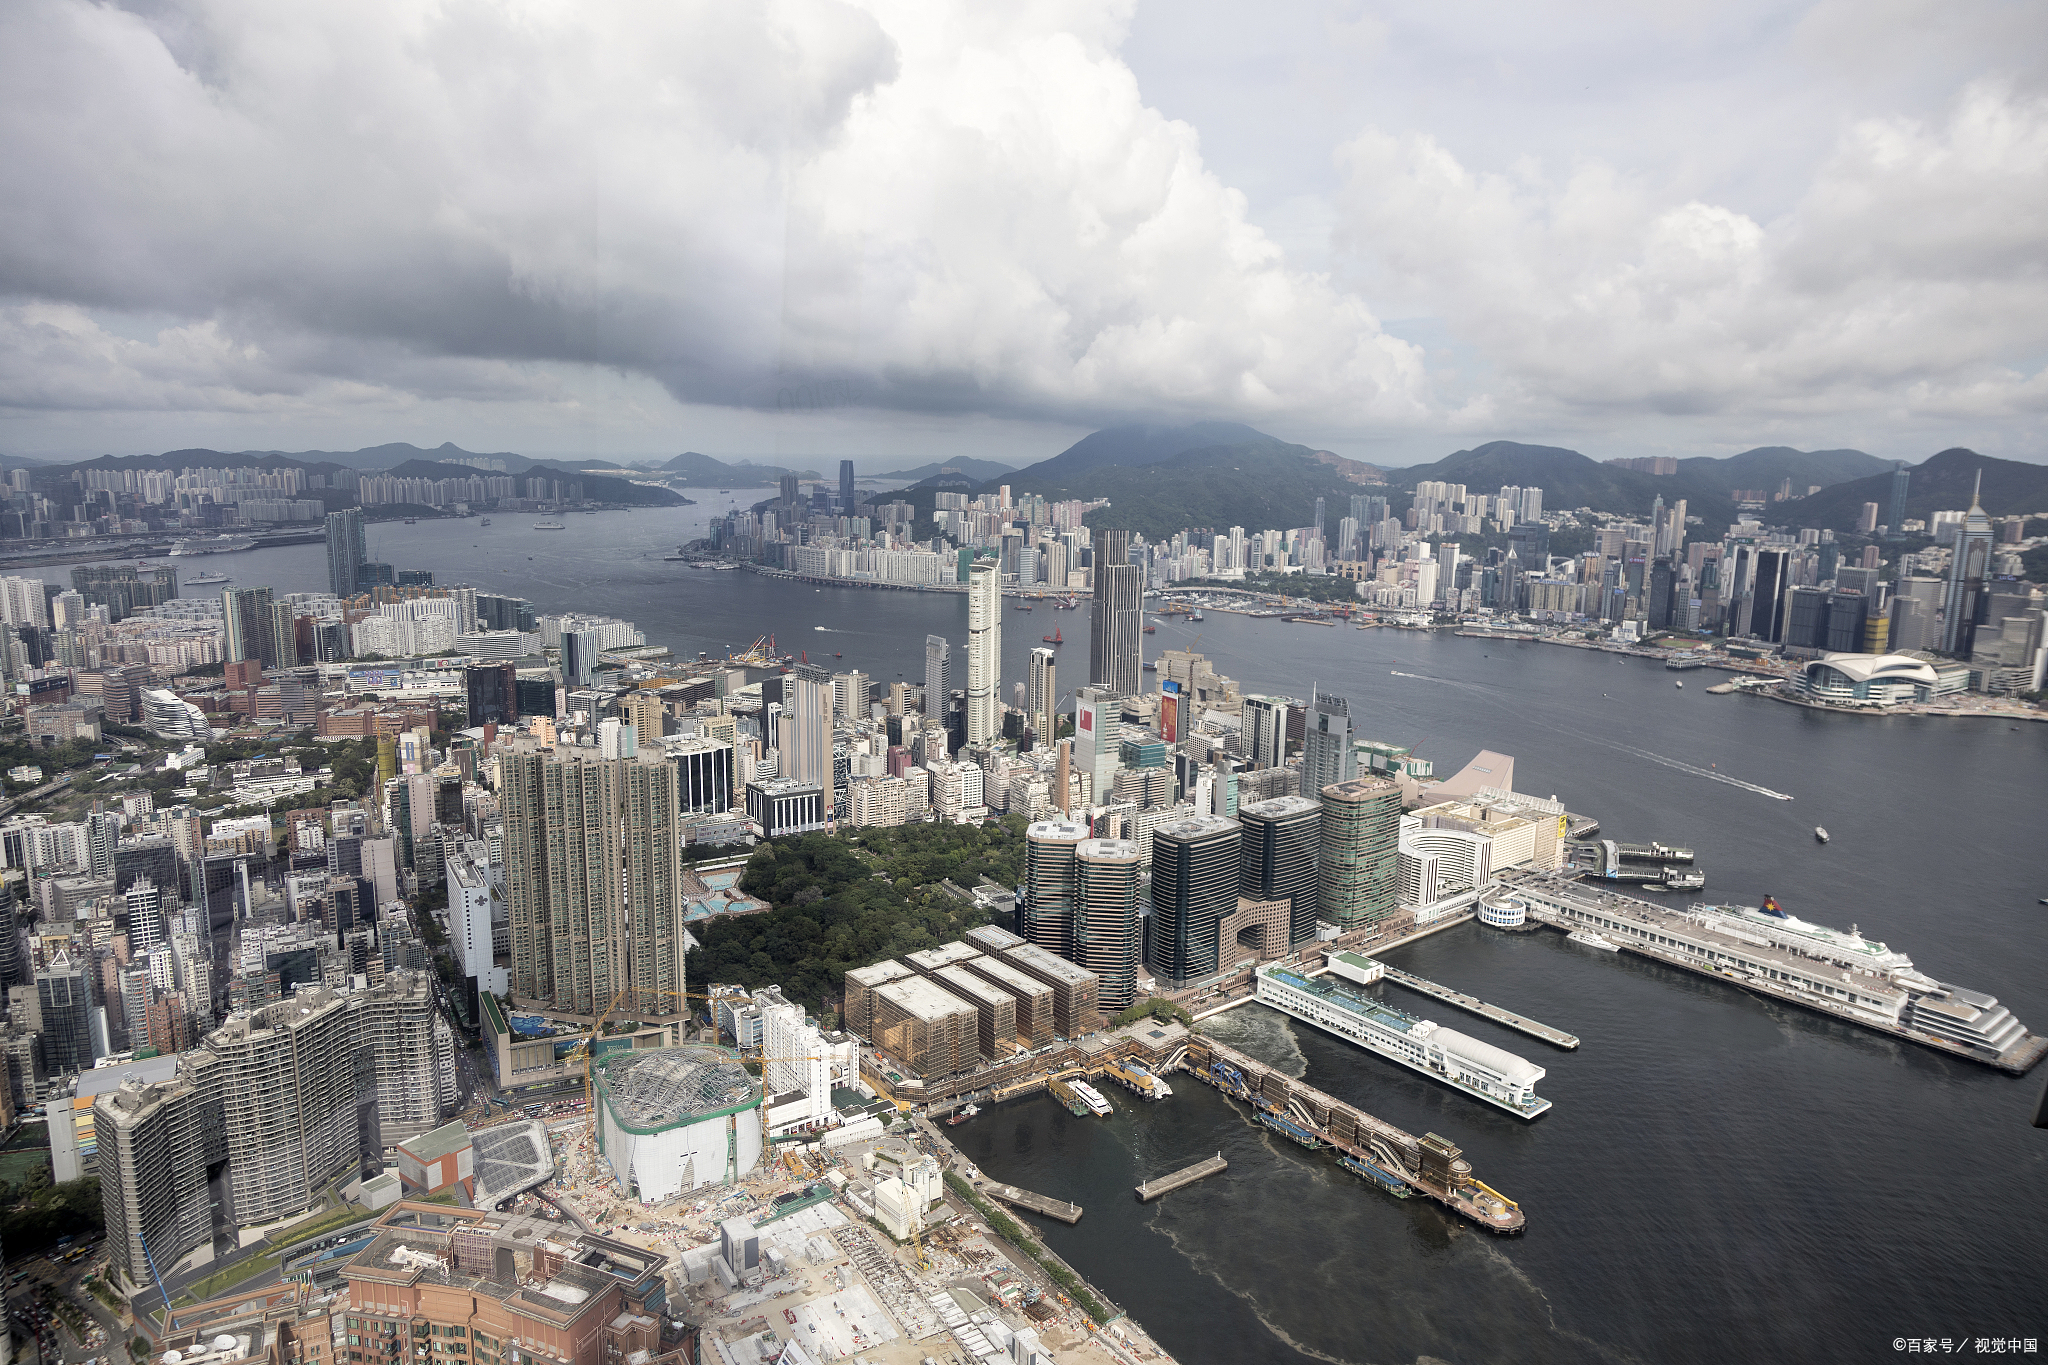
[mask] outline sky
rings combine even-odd
[[[1994,0],[1335,3],[1197,0],[759,0],[350,0],[8,0],[0,25],[0,461],[190,448],[343,450],[395,441],[551,456],[852,456],[869,472],[963,455],[1027,464],[1106,424],[1222,418],[1393,468],[1500,438],[1574,447],[1594,456],[1728,454],[1759,445],[1854,448],[1913,461],[1950,446],[2048,463],[2048,4]]]

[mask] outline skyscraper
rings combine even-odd
[[[1142,928],[1138,907],[1141,853],[1138,845],[1127,840],[1087,839],[1076,847],[1071,961],[1098,975],[1097,1007],[1110,1018],[1136,1002]]]
[[[1317,912],[1317,861],[1320,838],[1321,804],[1316,800],[1295,794],[1239,806],[1237,814],[1243,830],[1240,852],[1238,894],[1254,901],[1289,900],[1289,945],[1297,947],[1315,940]]]
[[[1398,881],[1398,842],[1401,805],[1400,791],[1393,782],[1376,778],[1359,778],[1328,786],[1321,790],[1317,876],[1317,919],[1346,930],[1377,922],[1393,912]]]
[[[1065,819],[1035,821],[1027,829],[1025,898],[1020,906],[1018,928],[1022,936],[1046,951],[1072,959],[1074,949],[1076,879],[1078,875],[1075,859],[1078,847],[1091,836],[1088,824]]]
[[[943,722],[950,688],[950,645],[944,636],[927,635],[925,657],[925,673],[924,712],[928,722]]]
[[[1056,652],[1050,647],[1039,647],[1030,652],[1027,662],[1027,682],[1026,721],[1034,733],[1036,745],[1051,745],[1055,740],[1057,691],[1056,676]]]
[[[1103,802],[1119,761],[1121,741],[1121,701],[1100,687],[1076,688],[1074,761],[1080,772],[1089,775],[1090,800]]]
[[[1091,623],[1090,684],[1118,697],[1135,696],[1141,691],[1141,669],[1143,569],[1130,563],[1130,532],[1100,527],[1094,532],[1093,606]]]
[[[1315,500],[1314,509],[1313,535],[1316,540],[1325,540],[1325,498],[1319,495]]]
[[[330,591],[334,595],[344,599],[355,596],[359,589],[361,567],[368,559],[361,511],[358,507],[327,514],[326,527]]]
[[[1980,503],[1981,469],[1974,486],[1971,505],[1967,512],[1952,557],[1943,605],[1941,652],[1967,659],[1973,650],[1976,627],[1985,615],[1988,599],[1985,589],[1994,539],[1993,528]]]
[[[1168,989],[1179,989],[1220,971],[1218,932],[1220,921],[1237,909],[1241,828],[1237,819],[1199,813],[1156,827],[1152,833],[1152,912],[1148,948],[1150,967]]]
[[[73,1075],[92,1068],[96,1059],[90,1020],[92,1006],[86,970],[60,951],[47,969],[36,974],[43,1054],[50,1076]]]
[[[999,736],[1001,581],[999,567],[991,561],[977,561],[971,566],[969,578],[969,624],[966,741],[971,745],[985,744]]]
[[[1243,737],[1253,769],[1258,770],[1281,766],[1285,762],[1289,699],[1282,696],[1245,696],[1243,703]]]
[[[842,515],[853,516],[856,504],[855,473],[854,460],[842,459],[839,465],[839,510]]]
[[[1353,734],[1347,699],[1329,694],[1322,694],[1314,687],[1304,729],[1304,743],[1300,794],[1313,798],[1327,786],[1350,780],[1356,773],[1356,759],[1352,744]]]
[[[514,996],[578,1015],[603,1012],[629,985],[643,994],[627,996],[619,1007],[647,1018],[681,1012],[681,1002],[658,992],[683,990],[679,792],[674,764],[654,754],[607,760],[591,749],[554,748],[521,741],[506,750],[500,763],[505,823],[506,887],[512,938],[512,989]]]
[[[818,665],[798,664],[785,683],[785,704],[779,721],[776,742],[781,761],[780,776],[820,787],[823,811],[830,812],[835,796],[833,753],[833,721],[835,698],[832,674]]]
[[[492,723],[508,725],[518,718],[516,666],[509,662],[470,665],[465,672],[467,722],[472,728]]]
[[[1895,463],[1891,486],[1889,518],[1887,525],[1889,536],[1895,539],[1901,537],[1910,480],[1910,471],[1904,461]]]
[[[1757,551],[1749,598],[1748,634],[1762,641],[1776,643],[1783,639],[1783,607],[1789,575],[1790,556],[1788,551],[1780,548],[1767,548]]]
[[[226,663],[255,659],[267,668],[277,667],[278,654],[273,640],[272,589],[264,588],[226,589],[222,591],[222,611],[226,634]]]

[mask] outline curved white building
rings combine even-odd
[[[1873,655],[1850,653],[1832,653],[1806,664],[1799,687],[1803,694],[1816,700],[1840,703],[1865,702],[1889,705],[1917,699],[1923,689],[1931,689],[1940,681],[1933,667],[1925,660],[1902,654]]]
[[[1527,922],[1527,904],[1520,899],[1512,896],[1495,896],[1490,899],[1482,898],[1478,904],[1477,917],[1483,923],[1496,928],[1511,929],[1522,928]]]
[[[740,1178],[760,1163],[764,1144],[760,1113],[761,1089],[728,1049],[694,1046],[614,1052],[597,1060],[593,1074],[599,1108],[599,1145],[623,1194],[649,1204],[662,1203],[698,1186]]]

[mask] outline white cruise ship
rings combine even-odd
[[[1256,999],[1272,1007],[1524,1119],[1534,1119],[1551,1108],[1551,1102],[1536,1095],[1533,1087],[1547,1074],[1545,1069],[1505,1050],[1385,1004],[1331,975],[1310,978],[1290,968],[1274,965],[1257,970]]]
[[[254,548],[256,542],[247,536],[220,535],[191,537],[177,541],[169,552],[172,557],[181,557],[240,551]]]

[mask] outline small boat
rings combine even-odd
[[[1825,844],[1829,842],[1830,836],[1824,827],[1816,826],[1814,830],[1814,837],[1818,843]]]
[[[1143,628],[1143,633],[1147,635],[1156,634],[1157,627],[1149,624]]]
[[[1682,680],[1673,682],[1676,689],[1682,690],[1684,685]]]
[[[1055,631],[1052,635],[1041,636],[1044,643],[1056,646],[1063,644],[1063,640],[1060,629],[1057,626]]]
[[[1033,606],[1025,603],[1016,603],[1013,610],[1028,612],[1033,611]]]
[[[1205,618],[1199,610],[1189,612],[1187,619],[1191,622],[1198,623],[1203,622]]]
[[[215,573],[202,573],[185,579],[186,586],[194,586],[227,583],[233,581],[231,576]]]
[[[957,1126],[966,1122],[977,1115],[981,1111],[977,1105],[970,1104],[963,1109],[948,1117],[946,1121],[948,1126]]]
[[[1566,935],[1566,941],[1610,952],[1619,952],[1618,946],[1597,933],[1587,930],[1573,930]]]
[[[417,517],[407,517],[403,519],[403,524],[410,525],[417,524]]]
[[[486,527],[492,525],[491,518],[485,517],[480,520],[480,525]]]

